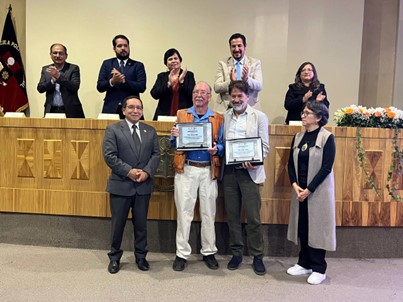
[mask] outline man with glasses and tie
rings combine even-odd
[[[122,100],[128,96],[138,96],[146,90],[146,75],[143,63],[130,59],[130,50],[129,41],[127,37],[123,35],[116,35],[112,41],[114,52],[115,50],[116,57],[105,60],[102,65],[99,74],[97,84],[97,90],[101,93],[106,92],[102,113],[119,114],[122,119],[124,118],[122,111]]]
[[[173,270],[178,271],[184,271],[188,259],[191,253],[191,247],[189,243],[189,238],[192,220],[197,196],[199,196],[200,214],[201,220],[201,248],[200,252],[203,256],[203,260],[209,269],[218,269],[219,265],[214,255],[217,253],[215,230],[216,201],[218,193],[217,182],[216,180],[219,174],[220,168],[220,157],[223,153],[222,132],[223,116],[211,110],[208,106],[211,99],[211,88],[206,82],[200,82],[195,85],[192,94],[193,107],[186,109],[177,110],[177,123],[211,123],[212,135],[212,147],[204,150],[175,151],[174,164],[175,173],[174,188],[174,196],[177,212],[176,257],[173,264]],[[180,133],[178,128],[175,125],[171,130],[171,141],[173,146],[176,147],[175,139],[184,135]]]
[[[45,108],[44,113],[65,113],[67,118],[85,118],[81,102],[78,96],[78,92],[80,85],[80,71],[78,66],[70,63],[66,62],[68,56],[67,49],[64,45],[57,43],[50,46],[50,56],[53,62],[53,64],[42,67],[41,77],[37,87],[38,92],[42,93],[46,92]]]
[[[259,91],[262,89],[263,83],[261,64],[260,60],[246,56],[245,54],[246,50],[246,38],[243,34],[235,33],[229,39],[230,52],[232,56],[227,58],[223,61],[219,61],[219,64],[215,79],[214,90],[218,94],[216,108],[219,112],[223,112],[231,107],[231,97],[229,96],[228,89],[230,82],[237,80],[241,80],[247,83],[249,87],[249,105],[261,111],[258,95]]]
[[[130,208],[131,208],[135,242],[134,249],[135,260],[139,269],[145,271],[149,270],[149,264],[146,259],[147,252],[147,218],[149,202],[152,190],[152,178],[159,165],[160,157],[159,141],[154,127],[138,122],[143,114],[143,102],[136,96],[130,96],[122,100],[122,112],[125,117],[123,121],[110,125],[106,129],[103,144],[103,152],[105,161],[112,171],[107,184],[107,190],[110,194],[111,222],[111,250],[108,254],[110,261],[108,270],[111,274],[119,272],[120,266],[120,260],[123,253],[121,247],[122,237]]]

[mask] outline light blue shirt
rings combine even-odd
[[[203,162],[210,161],[210,153],[206,150],[201,151],[186,151],[186,159],[194,161]],[[194,118],[193,123],[203,122],[205,123],[209,122],[209,117],[214,116],[213,112],[209,107],[206,113],[201,117],[199,117],[194,108],[195,107],[190,107],[187,112],[193,114]],[[217,154],[215,155],[221,156],[224,150],[223,141],[223,123],[219,130],[219,137],[216,143],[217,149]],[[176,139],[171,135],[170,139],[172,147],[176,147]]]
[[[53,106],[55,106],[59,107],[64,106],[63,100],[62,97],[60,90],[60,84],[56,83],[55,84],[55,90],[53,96]]]

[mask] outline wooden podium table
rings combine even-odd
[[[110,172],[103,159],[102,142],[106,126],[117,121],[89,119],[0,118],[0,135],[2,143],[0,149],[0,212],[11,212],[79,216],[110,217],[109,196],[105,191],[107,179]],[[379,184],[381,194],[378,198],[370,187],[365,183],[362,170],[359,166],[355,146],[356,128],[328,127],[336,136],[336,159],[334,167],[336,190],[337,226],[403,226],[403,203],[392,201],[385,187],[388,172],[392,159],[392,145],[393,129],[362,129],[362,143],[367,156],[366,168]],[[261,188],[262,200],[262,222],[268,224],[288,224],[290,189],[287,170],[290,143],[294,134],[302,129],[298,126],[269,125],[270,145],[269,157],[265,160],[266,182]],[[155,127],[159,135],[162,154],[160,168],[154,180],[156,189],[150,201],[149,219],[162,220],[176,220],[176,212],[173,197],[173,181],[172,158],[173,152],[169,144],[170,129],[173,123],[146,121],[146,123]],[[225,221],[222,192],[220,189],[217,205],[217,221]],[[401,176],[398,180],[398,192],[403,195],[403,182]],[[402,148],[402,135],[398,141]],[[196,219],[200,218],[196,210]]]

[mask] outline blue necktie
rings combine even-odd
[[[237,80],[241,80],[241,63],[242,62],[238,61],[236,63],[236,68]]]

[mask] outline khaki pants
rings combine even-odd
[[[190,229],[194,214],[194,209],[197,197],[197,193],[199,192],[200,213],[201,217],[201,249],[200,253],[205,256],[215,254],[217,250],[215,243],[215,225],[216,201],[218,193],[217,182],[211,179],[211,166],[201,168],[187,165],[185,165],[183,174],[176,173],[175,178],[174,193],[177,212],[176,255],[181,258],[186,259],[191,255],[191,248],[188,242],[189,240]]]

